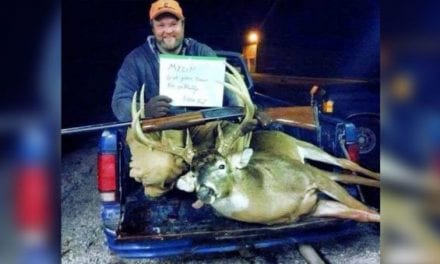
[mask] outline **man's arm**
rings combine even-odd
[[[118,72],[116,82],[115,89],[112,98],[112,109],[115,116],[119,121],[123,122],[131,120],[131,104],[132,98],[134,94],[139,88],[142,84],[144,82],[142,81],[134,59],[134,54],[130,53],[125,59],[121,67]]]

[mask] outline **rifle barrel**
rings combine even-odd
[[[125,127],[131,125],[131,121],[127,121],[129,122],[113,122],[101,124],[89,125],[77,127],[61,129],[61,135],[70,134],[80,133],[84,132],[88,132],[106,129],[115,128]]]

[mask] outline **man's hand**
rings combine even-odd
[[[161,117],[167,115],[169,111],[171,106],[170,103],[172,100],[169,96],[160,95],[152,98],[145,104],[145,114],[146,118],[154,118]]]

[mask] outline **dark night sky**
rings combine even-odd
[[[301,76],[328,77],[345,77],[365,79],[377,79],[379,67],[379,5],[376,1],[358,0],[264,0],[258,1],[222,0],[180,0],[186,19],[186,36],[194,38],[216,49],[229,50],[241,52],[245,32],[252,28],[260,28],[263,35],[259,48],[258,71]],[[62,2],[62,82],[63,88],[62,101],[63,127],[86,124],[97,122],[113,121],[110,105],[116,73],[125,55],[143,42],[151,31],[147,17],[150,1],[86,1],[71,0]]]

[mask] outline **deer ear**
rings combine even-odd
[[[241,169],[247,166],[253,154],[253,149],[251,148],[246,148],[242,153],[237,168]]]

